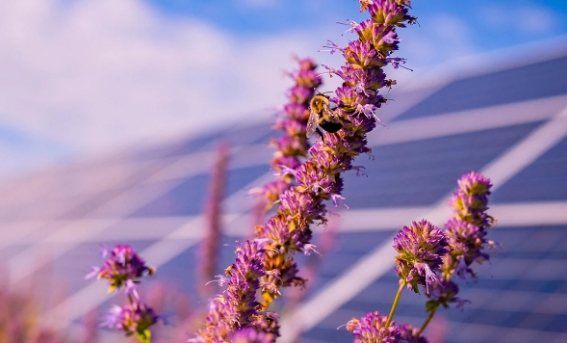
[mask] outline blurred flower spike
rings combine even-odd
[[[103,257],[109,256],[101,268],[93,267],[93,271],[86,278],[96,277],[98,279],[106,279],[109,283],[109,288],[108,292],[110,293],[117,289],[124,288],[127,293],[137,298],[138,296],[136,291],[135,284],[139,282],[139,279],[145,275],[153,275],[155,269],[147,266],[142,258],[135,252],[131,246],[127,245],[118,245],[110,251],[103,247]]]

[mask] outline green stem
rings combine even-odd
[[[428,325],[434,316],[439,306],[440,305],[436,305],[430,313],[423,324],[418,332],[418,336],[421,335]]]
[[[388,317],[385,327],[389,327],[390,324],[393,318],[395,312],[397,308],[402,292],[406,285],[405,281],[400,281],[400,286],[397,292]]]

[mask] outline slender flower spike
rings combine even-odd
[[[462,176],[458,182],[459,188],[454,194],[450,202],[454,209],[454,215],[445,225],[445,231],[451,252],[444,257],[443,276],[448,279],[453,273],[462,278],[477,276],[470,266],[475,262],[481,264],[490,259],[485,247],[492,247],[495,243],[486,239],[487,231],[495,223],[495,219],[486,213],[488,206],[488,197],[492,186],[489,179],[475,172],[471,172]]]
[[[282,115],[273,128],[284,131],[284,135],[272,140],[272,145],[276,147],[276,151],[271,162],[271,168],[280,173],[280,179],[267,184],[259,193],[263,195],[267,209],[271,208],[278,200],[281,194],[292,186],[295,170],[301,165],[302,159],[306,157],[310,146],[306,136],[306,128],[309,115],[309,102],[322,82],[321,78],[316,71],[317,66],[312,59],[296,59],[300,69],[288,74],[296,83],[287,93],[288,102],[282,109]]]
[[[379,312],[372,312],[367,314],[360,319],[353,319],[347,323],[346,328],[349,331],[354,334],[354,343],[396,343],[400,342],[400,334],[394,322],[390,322],[390,326],[386,327],[387,320],[387,316],[381,316]]]
[[[140,278],[145,275],[152,275],[155,271],[155,269],[147,266],[142,258],[128,245],[118,245],[108,253],[110,255],[101,268],[93,267],[93,272],[87,276],[95,276],[99,279],[104,279],[108,280],[110,284],[109,289],[109,294],[117,289],[124,288],[127,293],[137,297],[134,283],[138,283]]]
[[[138,302],[134,302],[126,305],[124,307],[114,306],[107,314],[104,318],[101,326],[118,329],[124,331],[128,336],[135,335],[141,343],[150,342],[151,334],[149,328],[157,322],[159,318],[151,308]]]
[[[425,220],[418,222],[413,222],[409,227],[405,227],[398,233],[394,239],[394,247],[398,252],[396,259],[396,273],[409,288],[418,294],[418,285],[422,285],[428,288],[437,278],[435,274],[440,268],[442,264],[442,257],[447,251],[447,241],[442,231],[432,224]]]

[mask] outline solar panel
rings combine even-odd
[[[339,230],[332,249],[323,257],[300,309],[311,304],[321,305],[319,298],[372,255],[376,268],[388,266],[359,290],[340,289],[343,300],[335,309],[319,305],[316,321],[300,321],[306,331],[300,343],[352,341],[351,333],[337,327],[370,311],[388,312],[398,282],[389,260],[381,258],[380,248],[390,251],[392,235],[417,214],[425,216],[444,204],[444,197],[452,191],[459,176],[471,170],[489,169],[499,184],[491,199],[495,209],[506,210],[504,217],[513,215],[517,204],[553,204],[567,210],[567,137],[555,130],[548,144],[529,151],[530,157],[520,149],[515,159],[525,158],[523,166],[501,159],[515,149],[530,147],[525,141],[538,131],[547,140],[546,126],[560,124],[552,114],[536,117],[490,121],[489,115],[483,117],[486,123],[468,131],[444,125],[443,112],[456,116],[463,110],[493,111],[493,106],[537,99],[544,112],[560,107],[555,96],[567,94],[567,86],[558,75],[567,69],[567,56],[500,71],[494,71],[453,81],[404,112],[388,125],[393,128],[400,123],[414,123],[417,131],[423,124],[443,128],[425,136],[408,129],[400,139],[375,140],[374,159],[361,156],[354,164],[366,167],[367,177],[350,172],[345,175],[345,197],[350,209],[328,207],[339,214]],[[271,177],[268,164],[272,151],[266,144],[275,133],[269,131],[269,123],[235,126],[107,159],[73,165],[18,181],[16,186],[3,188],[9,196],[0,205],[3,238],[0,242],[0,256],[17,276],[14,282],[23,284],[32,278],[46,278],[53,272],[62,277],[70,294],[84,291],[101,312],[112,302],[82,279],[89,266],[101,264],[98,252],[100,243],[128,243],[148,255],[148,264],[158,264],[157,278],[194,297],[196,304],[204,304],[197,294],[198,253],[204,229],[202,218],[213,154],[220,138],[228,139],[232,148],[225,192],[224,211],[241,217],[225,218],[230,231],[223,236],[218,273],[232,262],[235,243],[252,233],[250,214],[253,198],[245,196],[249,188],[262,185]],[[492,262],[482,267],[478,282],[462,283],[462,295],[473,302],[462,310],[439,311],[445,320],[446,342],[461,342],[567,340],[567,226],[567,217],[561,217],[553,222],[539,222],[539,217],[520,225],[504,221],[489,233],[503,247],[492,251]],[[405,292],[396,316],[397,321],[419,325],[424,319],[424,298]],[[314,227],[316,243],[325,233],[325,227]],[[470,114],[461,117],[463,128],[476,119]],[[331,294],[323,305],[336,301],[336,297]],[[304,264],[310,258],[299,256],[298,260]],[[40,261],[36,266],[21,261]],[[373,135],[388,134],[381,130]]]

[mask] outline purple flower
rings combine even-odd
[[[400,336],[399,332],[396,327],[394,321],[386,328],[387,316],[381,316],[379,312],[371,312],[359,319],[354,318],[346,324],[346,329],[354,334],[354,343],[374,343],[378,342],[383,343],[395,343],[399,342]]]
[[[418,222],[413,222],[409,227],[405,227],[398,233],[394,239],[394,247],[398,252],[395,271],[402,280],[407,283],[408,287],[418,293],[418,285],[424,285],[427,289],[437,278],[435,274],[439,269],[443,262],[442,257],[447,251],[447,241],[442,231],[438,228],[425,220]]]
[[[160,319],[151,308],[143,304],[136,302],[121,307],[115,305],[106,315],[103,319],[101,326],[105,327],[118,329],[124,331],[128,336],[134,334],[148,338],[150,334],[148,329]]]
[[[156,270],[147,266],[142,258],[138,256],[136,252],[128,245],[118,245],[108,253],[110,255],[101,268],[93,267],[93,272],[86,277],[96,276],[99,279],[106,279],[110,282],[109,293],[117,289],[124,288],[127,293],[137,297],[137,293],[135,289],[135,283],[139,282],[139,278],[145,275],[152,275]]]

